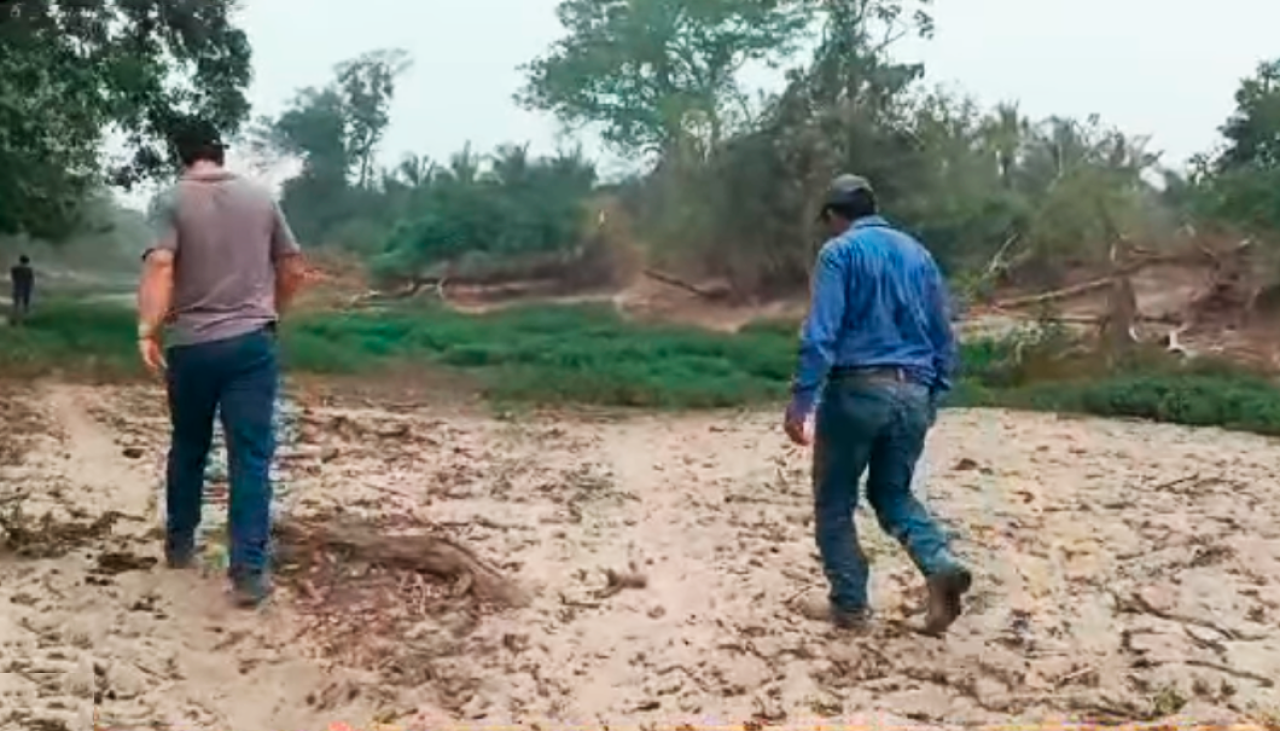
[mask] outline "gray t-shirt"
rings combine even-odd
[[[150,211],[157,238],[156,248],[175,252],[173,318],[168,327],[168,345],[185,345],[215,341],[246,334],[276,321],[278,316],[275,304],[275,268],[280,259],[299,252],[299,247],[283,215],[268,191],[228,171],[217,171],[187,176],[156,199]]]

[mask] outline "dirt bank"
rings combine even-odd
[[[410,403],[360,403],[302,393],[297,442],[284,447],[280,518],[364,526],[369,533],[430,532],[462,542],[532,593],[528,607],[506,608],[476,600],[469,583],[364,565],[335,550],[287,565],[277,600],[259,615],[232,611],[217,574],[163,570],[155,536],[165,418],[155,389],[101,389],[48,385],[4,388],[0,461],[0,514],[20,529],[0,556],[0,728],[45,729],[111,728],[322,729],[339,720],[364,729],[430,708],[472,726],[498,723],[733,726],[829,719],[975,724],[1021,721],[1155,719],[1181,710],[1205,722],[1280,711],[1280,497],[1274,489],[1280,445],[1260,438],[1208,430],[986,411],[948,412],[930,443],[930,495],[980,576],[967,614],[944,641],[911,632],[922,593],[913,569],[866,515],[860,517],[884,625],[872,638],[853,638],[798,616],[793,603],[824,591],[811,536],[806,455],[785,445],[773,413],[615,419],[498,418]],[[8,515],[20,503],[27,518]]]

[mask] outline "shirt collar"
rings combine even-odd
[[[851,230],[873,227],[888,227],[890,224],[886,219],[878,215],[871,215],[862,217],[854,221],[850,227]]]

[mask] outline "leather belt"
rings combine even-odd
[[[906,369],[898,367],[889,367],[876,366],[872,367],[836,367],[831,370],[830,379],[855,379],[886,380],[903,383],[916,383],[918,379],[914,378]]]

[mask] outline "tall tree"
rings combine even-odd
[[[394,49],[373,51],[338,65],[332,82],[323,87],[302,89],[286,110],[276,119],[265,118],[258,121],[250,136],[250,146],[259,154],[270,156],[281,153],[302,158],[306,174],[367,188],[375,182],[375,156],[390,121],[389,110],[394,95],[396,78],[408,68],[410,62],[406,52]]]
[[[406,52],[398,50],[377,50],[337,65],[332,82],[323,87],[302,89],[280,117],[259,119],[248,136],[249,147],[257,158],[274,159],[289,157],[302,160],[302,172],[284,185],[282,206],[294,221],[299,236],[317,243],[328,240],[345,220],[362,215],[366,207],[383,203],[375,192],[381,179],[375,165],[376,153],[390,121],[389,110],[398,76],[410,66]]]
[[[405,51],[397,49],[373,51],[337,66],[337,85],[346,113],[346,145],[354,170],[356,185],[362,188],[368,187],[372,181],[375,154],[390,122],[389,109],[394,96],[396,79],[410,67],[410,59]]]
[[[245,93],[251,74],[248,37],[231,22],[236,0],[11,0],[0,5],[0,231],[20,231],[57,237],[75,227],[84,196],[104,182],[103,172],[110,172],[110,181],[125,186],[168,172],[171,156],[163,141],[169,131],[187,115],[200,114],[227,132],[234,132],[249,111]],[[129,150],[128,157],[105,171],[99,148],[107,129],[122,131]]]
[[[1228,143],[1217,159],[1215,167],[1220,172],[1246,167],[1265,169],[1280,169],[1280,59],[1260,64],[1254,76],[1243,80],[1235,95],[1236,109],[1220,131]]]
[[[624,153],[667,152],[686,135],[695,135],[712,147],[720,140],[726,106],[741,99],[737,73],[749,61],[776,59],[786,54],[806,26],[808,17],[804,3],[794,0],[562,0],[556,11],[567,34],[546,55],[525,66],[529,81],[517,98],[525,107],[552,112],[568,125],[601,124],[604,139]]]
[[[1280,231],[1280,59],[1260,64],[1253,76],[1242,81],[1235,95],[1236,109],[1221,129],[1225,144],[1216,156],[1201,156],[1194,161],[1192,179],[1194,195],[1188,197],[1196,217],[1251,230]]]
[[[341,95],[333,88],[310,88],[300,92],[287,110],[276,119],[260,119],[249,132],[249,146],[254,155],[277,161],[284,157],[301,160],[301,173],[283,184],[282,205],[292,221],[298,235],[305,241],[319,243],[348,213],[348,171],[352,166],[346,135],[347,113]]]
[[[811,0],[821,16],[821,38],[805,80],[810,92],[829,105],[839,102],[855,103],[883,108],[923,74],[923,65],[899,63],[890,58],[889,51],[898,42],[910,36],[930,38],[935,28],[929,10],[932,0]]]

